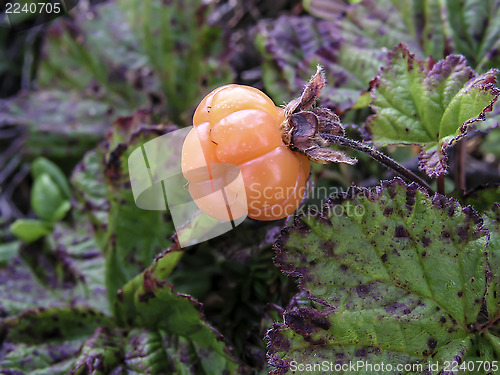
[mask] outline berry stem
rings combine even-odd
[[[455,153],[455,182],[456,190],[461,194],[465,193],[466,187],[465,161],[466,155],[466,150],[465,137],[457,142]]]
[[[360,142],[340,136],[327,134],[321,134],[322,138],[329,142],[342,146],[346,146],[365,153],[383,165],[391,169],[403,178],[411,182],[415,182],[423,187],[433,196],[434,192],[430,186],[421,178],[388,156]]]

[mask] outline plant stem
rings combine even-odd
[[[465,138],[460,140],[459,140],[456,146],[455,153],[455,180],[456,190],[462,195],[466,188],[465,164],[466,150]]]
[[[437,184],[437,192],[440,194],[445,195],[445,179],[444,175],[439,175],[436,180]]]
[[[326,134],[320,135],[327,141],[337,145],[346,146],[365,153],[380,163],[389,168],[408,181],[417,183],[423,187],[433,196],[434,192],[430,186],[421,178],[388,156],[362,143],[345,137]]]

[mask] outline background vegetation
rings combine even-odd
[[[355,1],[327,0],[224,1],[178,0],[80,0],[68,15],[44,24],[32,16],[0,32],[0,374],[157,374],[288,373],[291,362],[364,360],[391,363],[494,361],[500,356],[499,189],[500,131],[495,68],[500,68],[500,0]],[[313,165],[310,186],[341,190],[357,185],[347,196],[331,196],[324,211],[269,223],[249,220],[223,236],[180,250],[169,212],[143,211],[135,205],[129,183],[127,160],[130,153],[146,141],[189,124],[198,102],[215,87],[233,82],[262,88],[279,106],[299,95],[318,63],[324,67],[327,81],[319,102],[339,115],[350,138],[371,143],[426,179],[441,194],[431,197],[421,189],[404,182],[360,152],[346,151],[359,160],[357,165]],[[363,217],[336,217],[327,209],[352,203],[365,208]],[[310,199],[303,210],[327,202],[327,195]],[[491,368],[468,373],[495,373]]]

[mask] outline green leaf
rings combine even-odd
[[[85,307],[65,307],[36,308],[27,310],[15,317],[8,318],[0,322],[0,329],[7,335],[3,344],[4,350],[0,351],[0,368],[14,373],[29,374],[44,374],[51,375],[68,373],[83,342],[94,330],[99,325],[109,325],[109,319],[93,309]]]
[[[157,331],[135,328],[127,332],[116,328],[112,329],[100,327],[94,333],[83,345],[71,374],[75,375],[92,374],[124,373],[143,374],[164,374],[168,373],[183,374],[190,374],[207,373],[199,371],[199,363],[196,352],[189,340],[181,337],[173,337],[168,335],[163,331]]]
[[[467,0],[460,2],[449,0],[445,2],[450,26],[451,36],[456,52],[464,55],[471,65],[482,71],[499,66],[498,48],[500,47],[500,1],[496,0]]]
[[[194,363],[198,365],[194,351],[189,341],[183,338],[171,338],[161,331],[152,331],[141,329],[134,329],[130,331],[127,344],[125,348],[127,354],[126,367],[127,371],[140,373],[146,368],[150,370],[152,374],[161,374],[167,372],[173,373],[188,374],[194,373],[192,369]]]
[[[94,309],[84,306],[74,307],[64,307],[36,308],[24,311],[17,316],[6,319],[2,321],[2,327],[7,330],[7,338],[10,342],[39,343],[44,341],[47,336],[54,338],[73,338],[90,333],[97,327],[101,325],[110,325],[110,319],[98,311]]]
[[[64,208],[67,204],[58,186],[57,185],[48,174],[43,174],[34,181],[31,194],[31,203],[33,210],[37,216],[49,222],[53,222],[61,219],[60,215],[64,213]]]
[[[226,352],[224,343],[220,340],[219,336],[202,318],[200,314],[201,305],[187,295],[175,293],[171,284],[158,278],[168,276],[183,254],[178,247],[174,247],[156,259],[150,267],[130,281],[119,291],[114,307],[115,316],[119,325],[141,327],[153,330],[161,330],[171,335],[186,338],[191,343],[205,373],[210,374],[219,374],[226,370],[234,372],[238,366]]]
[[[89,339],[88,338],[82,346],[71,372],[72,375],[80,375],[89,374],[102,375],[111,373],[113,369],[117,368],[124,356],[123,349],[124,342],[123,333],[117,329],[105,327],[98,327]]]
[[[71,204],[69,200],[64,200],[55,211],[52,216],[52,221],[57,221],[62,220],[71,209]]]
[[[7,341],[4,345],[4,351],[0,352],[0,365],[2,369],[9,371],[24,371],[17,373],[28,374],[45,374],[49,375],[60,374],[70,374],[77,375],[90,374],[101,375],[113,373],[154,374],[218,374],[223,372],[209,371],[203,371],[196,348],[190,340],[180,337],[167,335],[164,331],[153,331],[144,329],[134,328],[128,331],[111,326],[101,326],[96,328],[92,335],[88,338],[91,326],[85,335],[72,336],[66,339],[54,338],[49,335],[43,343],[31,343]]]
[[[83,159],[75,168],[71,177],[71,183],[74,189],[74,193],[77,201],[76,205],[79,211],[85,213],[88,217],[94,228],[94,234],[99,245],[103,249],[106,241],[105,234],[107,230],[109,203],[107,199],[104,169],[104,150],[100,147],[86,153]]]
[[[0,267],[2,266],[18,255],[18,254],[20,243],[19,241],[14,241],[6,243],[0,244]]]
[[[492,209],[484,214],[484,225],[490,232],[490,240],[488,250],[488,260],[489,260],[487,273],[488,287],[486,298],[489,320],[498,320],[500,317],[500,255],[500,204],[496,203],[492,208]],[[499,345],[496,350],[500,349]],[[497,343],[499,339],[497,336]]]
[[[144,143],[175,128],[169,127],[148,125],[150,119],[144,113],[139,111],[134,116],[118,119],[113,126],[108,142],[105,158],[105,168],[107,195],[109,202],[109,214],[107,228],[105,249],[106,263],[106,283],[110,302],[114,300],[117,290],[146,268],[156,256],[171,245],[171,237],[174,233],[174,226],[167,209],[163,211],[144,210],[136,206],[130,184],[130,179],[128,171],[128,158],[130,154]]]
[[[356,189],[326,206],[322,213],[311,211],[296,218],[293,225],[285,229],[277,243],[276,262],[286,274],[300,277],[300,287],[307,292],[315,307],[286,310],[283,323],[275,323],[274,328],[268,333],[270,364],[277,367],[276,373],[286,373],[292,370],[292,361],[299,363],[320,363],[324,360],[335,363],[340,359],[342,363],[360,360],[372,363],[409,364],[439,362],[442,370],[444,360],[466,361],[475,355],[474,342],[481,340],[484,354],[481,360],[493,360],[499,353],[480,338],[486,333],[497,335],[478,324],[483,318],[481,312],[486,285],[485,272],[488,267],[485,251],[487,244],[487,231],[481,227],[480,219],[471,208],[462,208],[456,201],[437,194],[432,198],[415,185],[408,186],[398,179],[378,186],[374,194],[365,189]],[[359,370],[350,373],[365,374],[372,372],[365,370]]]
[[[470,124],[484,119],[485,113],[491,110],[500,93],[496,86],[495,69],[477,77],[466,64],[463,56],[451,55],[435,64],[430,60],[425,63],[414,56],[405,45],[400,45],[390,53],[388,65],[382,69],[372,83],[373,87],[372,93],[373,99],[371,106],[375,114],[368,119],[366,125],[376,145],[399,144],[417,144],[423,147],[420,157],[420,167],[431,177],[443,175],[447,170],[446,148],[465,136]]]
[[[157,317],[153,319],[141,317],[143,312],[139,307],[141,302],[146,302],[151,298],[155,298],[155,289],[161,289],[166,285],[164,281],[160,281],[169,275],[182,257],[183,253],[176,245],[154,260],[154,262],[143,272],[138,275],[123,286],[118,292],[118,296],[114,306],[114,314],[121,325],[134,325],[134,320],[137,319],[138,326],[146,324],[149,329],[150,328],[147,324],[157,324],[160,319]],[[182,330],[187,329],[184,327],[173,325],[169,329],[178,328]],[[150,314],[155,313],[154,309],[148,312]],[[173,299],[177,297],[170,291]],[[164,314],[160,311],[157,311],[158,314]]]
[[[67,178],[61,170],[56,164],[49,160],[43,157],[37,157],[32,164],[32,175],[35,180],[45,174],[49,175],[56,184],[62,193],[65,198],[70,199],[71,195],[69,184]]]
[[[52,231],[52,225],[45,221],[33,219],[17,219],[10,227],[11,232],[24,242],[28,243],[33,242],[51,233]]]

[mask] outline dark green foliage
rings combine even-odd
[[[181,126],[190,125],[190,113],[203,93],[230,80],[231,74],[229,69],[220,66],[228,47],[224,45],[221,29],[207,24],[209,10],[200,0],[174,1],[167,5],[160,1],[117,0],[103,4],[90,11],[77,13],[73,21],[62,20],[51,27],[43,49],[47,57],[42,61],[38,77],[41,88],[52,87],[54,81],[65,90],[77,91],[91,97],[98,98],[112,109],[115,116],[127,113],[129,108],[146,107]]]
[[[153,126],[147,123],[151,120],[144,112],[139,112],[131,117],[124,117],[117,120],[113,126],[107,142],[107,148],[104,158],[104,172],[107,189],[106,195],[109,203],[109,212],[106,224],[106,242],[103,249],[106,257],[107,267],[107,289],[110,296],[114,296],[120,287],[148,266],[155,256],[171,245],[171,237],[174,233],[174,228],[168,212],[145,210],[140,209],[135,203],[129,181],[128,166],[128,157],[130,153],[148,141],[176,128],[175,127]]]
[[[339,111],[368,105],[359,95],[368,88],[368,84],[375,76],[379,68],[384,65],[387,51],[404,42],[418,58],[424,59],[430,56],[437,61],[443,59],[450,53],[463,54],[471,67],[481,73],[499,66],[500,0],[469,0],[462,2],[451,0],[443,2],[436,0],[421,1],[417,0],[400,1],[396,0],[365,0],[350,6],[339,0],[304,0],[308,12],[326,21],[321,21],[308,17],[283,17],[272,23],[263,23],[260,32],[259,46],[266,59],[263,66],[264,80],[267,88],[277,103],[295,96],[302,88],[318,63],[324,66],[329,87],[322,94],[322,105]]]
[[[298,364],[365,362],[373,364],[438,364],[439,368],[401,371],[389,370],[383,374],[442,374],[444,361],[496,361],[500,353],[500,213],[498,180],[476,187],[498,173],[498,94],[496,77],[500,64],[500,0],[362,0],[307,0],[302,3],[310,15],[303,14],[298,0],[236,2],[113,0],[98,3],[83,1],[69,14],[23,36],[0,31],[0,78],[10,71],[23,78],[23,90],[13,97],[0,100],[0,212],[7,214],[0,219],[0,374],[203,374],[326,373],[325,368],[295,369]],[[134,202],[127,158],[145,143],[190,124],[195,106],[211,90],[234,79],[263,87],[279,106],[298,96],[318,63],[323,66],[327,82],[318,100],[341,117],[330,125],[332,136],[370,140],[413,172],[424,169],[430,189],[403,182],[376,165],[370,156],[335,147],[360,160],[356,166],[312,164],[308,200],[298,213],[276,223],[247,220],[226,234],[186,248],[180,248],[170,211],[140,209]],[[26,47],[25,60],[19,61],[17,42]],[[382,372],[361,369],[344,373],[373,374]],[[321,115],[312,95],[306,104]],[[453,197],[432,193],[434,186]],[[459,373],[497,373],[486,369]],[[259,54],[249,42],[254,36]],[[357,184],[345,194],[342,188]]]

